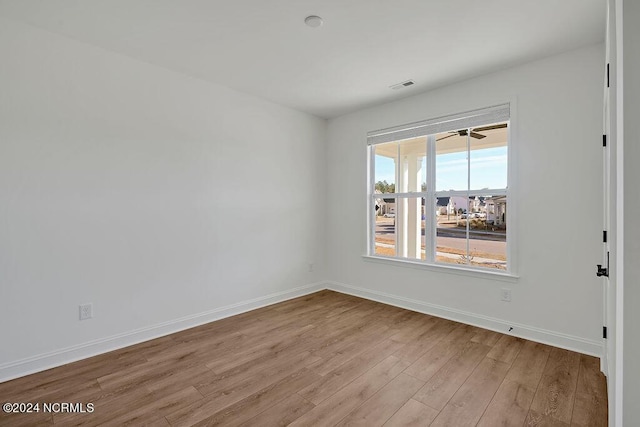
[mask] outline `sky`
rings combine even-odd
[[[498,147],[471,151],[471,190],[487,188],[507,188],[507,147]],[[457,153],[443,154],[436,156],[436,191],[459,190],[467,190],[467,152],[459,152]],[[391,158],[375,155],[375,182],[386,180],[389,183],[395,183],[394,162]]]

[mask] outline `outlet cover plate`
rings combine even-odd
[[[86,320],[92,318],[93,316],[92,304],[83,304],[79,306],[79,320]]]

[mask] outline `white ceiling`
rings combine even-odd
[[[411,95],[471,77],[603,41],[605,30],[605,0],[46,0],[0,0],[0,15],[20,21],[122,54],[261,97],[286,106],[327,118],[334,117],[360,108]],[[315,29],[305,26],[303,18],[312,14],[323,16],[324,26]],[[388,86],[413,78],[416,85],[395,91]]]

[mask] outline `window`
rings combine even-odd
[[[508,149],[510,108],[508,104],[369,133],[368,138],[370,161],[369,210],[369,255],[416,261],[428,264],[446,265],[493,271],[509,271],[507,245],[509,238],[507,227],[508,219]]]

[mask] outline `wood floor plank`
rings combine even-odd
[[[94,413],[0,414],[0,426],[62,425],[66,427],[109,425],[163,426],[176,425],[243,425],[247,426],[308,425],[426,426],[432,423],[436,425],[524,426],[606,426],[607,416],[606,384],[597,359],[486,330],[327,290],[278,303],[98,356],[0,384],[0,395],[5,401],[94,403]]]
[[[237,426],[264,412],[293,394],[298,390],[312,382],[317,378],[318,375],[306,369],[304,369],[271,384],[258,392],[194,424],[190,422],[184,424],[172,422],[172,425],[182,425],[207,426],[212,425]]]
[[[437,345],[460,324],[444,319],[438,319],[433,322],[432,326],[421,330],[421,334],[417,336],[411,341],[397,351],[394,355],[408,362],[413,363],[415,362],[428,351]]]
[[[485,357],[482,361],[455,394],[436,418],[431,426],[445,426],[454,425],[458,427],[475,426],[489,404],[496,391],[504,379],[511,364]]]
[[[254,338],[229,347],[222,353],[214,352],[210,352],[205,360],[205,365],[212,371],[220,374],[239,367],[243,365],[260,363],[265,357],[268,358],[286,350],[291,351],[291,342],[296,342],[302,339],[307,333],[316,327],[313,325],[306,325],[301,327],[288,327],[280,331],[276,339],[264,339]]]
[[[324,318],[326,311],[331,309],[334,306],[340,304],[340,301],[331,301],[303,303],[297,301],[285,310],[273,309],[261,313],[255,318],[256,322],[249,323],[237,330],[245,335],[252,336],[267,333],[272,330],[274,326],[286,327],[303,322],[314,322]]]
[[[474,328],[467,325],[457,325],[450,333],[440,340],[439,344],[426,352],[407,369],[406,373],[422,380],[427,381],[444,365],[457,353],[462,349],[465,345],[475,334]]]
[[[321,357],[325,356],[348,344],[350,338],[368,334],[376,329],[375,323],[372,321],[376,319],[377,313],[384,309],[379,305],[376,305],[347,313],[337,319],[324,319],[318,322],[313,323],[314,329],[293,340],[294,346],[290,345],[292,340],[285,340],[283,345],[290,351],[297,345],[298,351],[309,350]],[[378,324],[377,329],[388,329],[388,326]]]
[[[422,427],[430,425],[439,413],[436,409],[431,408],[413,399],[409,399],[384,425],[384,427]]]
[[[313,366],[314,371],[324,376],[353,359],[372,350],[372,349],[388,339],[390,334],[387,330],[381,333],[377,330],[365,336],[355,340],[347,345],[324,357],[323,360]],[[313,353],[318,356],[321,354]]]
[[[525,421],[524,426],[527,427],[569,427],[570,424],[561,421],[557,419],[550,415],[546,414],[540,413],[534,410],[530,410]]]
[[[178,371],[174,369],[176,364],[172,360],[158,363],[154,362],[149,362],[129,368],[104,376],[98,378],[98,382],[101,388],[106,391],[121,390],[131,387],[143,387],[150,383],[163,380],[172,376]],[[182,370],[188,367],[181,365]]]
[[[279,403],[273,406],[269,409],[241,424],[242,427],[257,427],[286,426],[315,407],[312,403],[294,393]]]
[[[281,369],[286,369],[288,365],[302,359],[307,359],[307,365],[322,359],[312,355],[312,352],[308,350],[308,346],[298,345],[294,344],[287,348],[281,348],[277,351],[266,353],[254,359],[248,361],[231,369],[218,373],[213,380],[207,378],[207,382],[198,384],[197,387],[200,392],[206,395],[228,387],[235,383],[241,382],[249,378],[256,378],[260,376],[268,375],[272,372]],[[204,364],[210,369],[210,363]]]
[[[69,364],[53,369],[46,370],[35,375],[30,375],[0,384],[0,395],[13,402],[27,402],[42,398],[47,395],[55,394],[67,389],[80,386],[88,381],[92,382],[99,376],[133,366],[147,363],[146,357],[131,350],[119,350]],[[138,344],[143,350],[147,348],[147,343]]]
[[[153,392],[157,391],[166,394],[173,393],[185,389],[190,385],[194,385],[206,378],[210,378],[212,381],[215,377],[215,373],[211,372],[206,366],[199,365],[187,368],[174,370],[171,375],[161,376],[157,379],[148,382],[145,386],[148,390]]]
[[[535,393],[535,389],[531,389],[517,382],[505,379],[500,386],[478,423],[478,427],[501,427],[522,426],[526,418]]]
[[[387,340],[382,343],[372,348],[370,352],[365,353],[351,360],[323,377],[314,383],[297,393],[303,397],[317,405],[334,394],[352,381],[372,368],[386,358],[394,353],[403,344],[391,340]]]
[[[290,425],[295,426],[333,426],[353,410],[358,407],[370,397],[401,373],[407,366],[407,364],[394,356],[389,356],[364,374],[299,418]]]
[[[337,426],[361,426],[366,427],[381,426],[410,399],[413,394],[424,385],[424,382],[408,375],[402,373],[387,384],[359,407],[344,418]]]
[[[411,336],[416,334],[419,331],[424,330],[425,324],[427,324],[430,328],[432,324],[432,317],[416,312],[406,311],[410,314],[408,315],[393,316],[393,318],[384,320],[383,323],[388,326],[395,332],[390,338],[400,342],[407,343],[411,342],[412,340]]]
[[[437,319],[431,316],[417,313],[413,317],[409,319],[405,324],[401,326],[397,332],[389,337],[393,340],[406,343],[410,343],[425,333],[430,329],[437,325]]]
[[[166,415],[195,402],[203,400],[203,396],[192,386],[178,392],[162,396],[158,399],[144,405],[140,405],[116,417],[112,417],[101,425],[110,426],[141,425],[145,423],[154,424],[160,420],[164,420],[165,415]]]
[[[499,333],[494,331],[479,328],[479,330],[474,337],[471,338],[471,341],[486,345],[493,346],[497,343],[502,336],[503,335]]]
[[[338,316],[343,315],[347,312],[352,311],[357,311],[364,303],[361,301],[354,302],[353,300],[345,300],[340,302],[331,308],[325,310],[324,316],[327,318],[332,318]]]
[[[580,362],[580,354],[554,347],[550,353],[545,369],[532,403],[530,413],[527,418],[527,423],[539,426],[541,421],[548,422],[555,420],[568,425],[571,421],[576,389],[578,373]]]
[[[597,358],[585,355],[580,355],[580,367],[578,377],[574,407],[572,414],[571,426],[582,427],[595,427],[606,426],[608,421],[606,380],[600,369],[600,362]]]
[[[148,362],[155,362],[159,363],[168,361],[181,362],[189,359],[198,361],[199,362],[211,357],[215,354],[224,354],[232,348],[242,346],[246,346],[250,338],[237,332],[219,336],[212,334],[204,335],[199,339],[177,342],[165,349],[147,357]]]
[[[287,376],[273,378],[267,381],[249,385],[243,389],[234,389],[228,392],[218,393],[212,396],[206,396],[200,401],[167,415],[166,418],[172,426],[190,426],[199,423],[214,425],[221,422],[240,423],[248,420],[266,409],[265,401],[277,403],[288,395],[316,380],[318,375],[306,368],[292,370]],[[243,418],[239,418],[241,412],[245,414]],[[273,396],[280,397],[279,401]]]
[[[526,419],[538,385],[543,374],[552,347],[542,344],[526,341],[518,354],[499,389],[485,412],[478,425],[486,427],[522,425]]]
[[[435,409],[442,410],[450,399],[467,379],[490,350],[490,347],[474,342],[468,341],[459,352],[455,355],[434,375],[425,384],[412,398],[423,403]]]
[[[535,391],[539,383],[542,376],[550,354],[552,347],[542,344],[528,341],[525,342],[520,351],[507,375],[507,379],[514,381]]]
[[[357,341],[369,337],[374,334],[379,338],[382,337],[387,337],[392,334],[395,329],[391,330],[388,325],[381,324],[377,322],[364,321],[362,325],[355,325],[351,328],[346,330],[332,340],[324,342],[323,345],[313,350],[313,354],[319,357],[326,358],[339,351],[347,347]]]
[[[486,356],[493,359],[511,364],[515,359],[524,343],[523,339],[517,337],[506,335],[502,335],[495,345],[493,347],[491,352]]]
[[[55,387],[50,386],[38,390],[37,386],[30,385],[24,392],[19,389],[6,389],[6,393],[0,393],[1,403],[7,402],[24,403],[29,402],[33,403],[40,402],[82,402],[84,403],[93,402],[99,398],[103,393],[96,380],[83,380],[79,382],[75,381],[71,382],[66,385],[64,381],[55,381]],[[25,414],[27,419],[52,419],[51,414],[43,414],[35,416],[32,414]],[[4,425],[2,418],[4,412],[0,411],[0,425]],[[9,416],[13,419],[21,418],[12,414]],[[9,384],[10,382],[3,384]]]
[[[54,425],[52,414],[40,412],[36,413],[13,413],[7,414],[0,410],[0,426],[22,427],[45,426]]]
[[[67,412],[54,413],[54,424],[68,426],[96,426],[105,424],[111,420],[127,414],[139,408],[156,402],[168,395],[161,392],[151,392],[144,387],[138,388],[130,388],[123,392],[115,391],[103,392],[102,396],[93,401],[94,407],[94,412],[90,414],[82,414]],[[148,414],[149,418],[153,417],[153,414]]]
[[[254,388],[258,384],[263,384],[275,378],[280,378],[288,376],[293,372],[309,366],[318,361],[319,358],[312,356],[309,351],[290,356],[284,356],[261,364],[257,364],[251,369],[243,370],[239,369],[227,374],[217,376],[213,379],[207,379],[203,381],[198,381],[196,388],[205,396],[216,394],[221,394],[228,397],[235,392],[242,390]]]
[[[367,304],[365,303],[354,305],[354,309],[345,311],[342,315],[330,318],[326,315],[327,311],[341,302],[337,301],[334,303],[314,306],[312,310],[303,307],[299,309],[294,313],[280,313],[263,318],[261,324],[253,326],[250,330],[246,329],[242,330],[242,333],[252,336],[264,335],[272,330],[274,326],[282,327],[307,324],[313,324],[317,326],[326,326],[332,329],[340,329],[349,326],[357,321],[357,319],[370,315],[382,309],[379,305]]]

